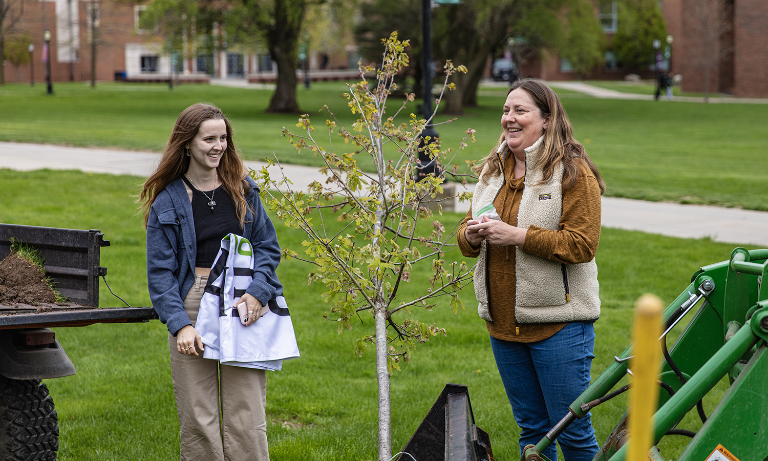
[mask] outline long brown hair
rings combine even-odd
[[[548,127],[544,132],[544,138],[542,144],[542,153],[535,167],[543,169],[543,183],[551,179],[555,165],[560,161],[564,164],[563,190],[573,186],[578,175],[581,162],[588,166],[596,178],[602,194],[607,187],[596,166],[587,153],[583,145],[574,138],[572,125],[556,93],[541,81],[533,79],[521,79],[514,83],[507,94],[519,88],[527,92],[540,111],[541,117],[549,117]],[[500,152],[503,157],[509,153],[503,130],[494,149],[488,155],[481,164],[472,169],[478,176],[488,164],[489,166],[488,174],[495,176],[501,173],[500,164],[496,154]]]
[[[208,120],[224,120],[226,127],[227,148],[221,157],[217,172],[227,191],[234,201],[238,218],[242,227],[245,220],[246,211],[248,207],[245,197],[250,191],[250,187],[244,179],[247,170],[237,152],[233,141],[231,125],[220,109],[212,104],[198,103],[189,107],[182,112],[177,120],[157,169],[145,182],[139,198],[143,215],[144,227],[146,228],[151,207],[160,192],[172,182],[182,176],[189,169],[190,158],[185,153],[185,146],[190,143],[197,134],[202,123]]]

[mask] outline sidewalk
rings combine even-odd
[[[607,227],[646,232],[684,238],[699,238],[710,237],[714,241],[768,248],[768,212],[764,212],[708,206],[685,205],[604,197],[602,201],[602,226]],[[0,142],[0,167],[23,171],[46,168],[53,169],[74,169],[86,172],[132,175],[146,177],[156,168],[160,155],[155,153],[16,143]],[[292,180],[297,190],[305,190],[309,183],[319,178],[318,168],[293,165],[283,165],[285,174]],[[246,167],[259,170],[265,163],[246,161]],[[467,212],[469,204],[456,203],[456,212]],[[277,167],[272,167],[269,173],[275,177],[280,174]],[[467,190],[473,190],[473,185],[468,185]]]

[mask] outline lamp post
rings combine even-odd
[[[50,29],[45,28],[44,33],[44,45],[43,58],[46,65],[46,74],[47,90],[47,94],[53,94],[53,91],[51,79],[50,50],[50,46],[51,34]]]
[[[653,43],[653,47],[655,51],[655,77],[656,83],[655,100],[659,99],[661,89],[661,85],[660,78],[661,78],[660,69],[661,63],[660,40],[654,38]]]
[[[432,46],[431,35],[431,15],[432,3],[441,4],[460,4],[461,0],[422,0],[422,46],[423,100],[423,116],[426,121],[432,116],[432,61],[431,50]],[[440,172],[436,167],[435,159],[430,159],[428,154],[425,151],[426,144],[423,139],[430,137],[430,143],[436,142],[440,136],[431,124],[427,124],[420,136],[419,153],[419,159],[421,166],[418,171],[416,180],[418,181],[430,173],[439,174]]]
[[[667,59],[669,72],[672,73],[672,50],[673,36],[671,35],[667,35],[666,40],[667,45],[665,51],[665,58]]]
[[[34,60],[33,57],[34,47],[35,49],[34,44],[29,44],[28,49],[29,54],[30,70],[30,85],[34,87],[34,68],[33,64]]]

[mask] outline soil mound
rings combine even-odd
[[[55,293],[48,285],[45,280],[45,274],[27,260],[21,257],[15,252],[11,252],[0,264],[0,305],[13,305],[19,303],[29,304],[48,303],[53,303],[57,300]]]

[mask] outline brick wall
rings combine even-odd
[[[733,92],[734,96],[750,97],[768,97],[768,2],[764,0],[738,0],[734,14],[734,88]]]

